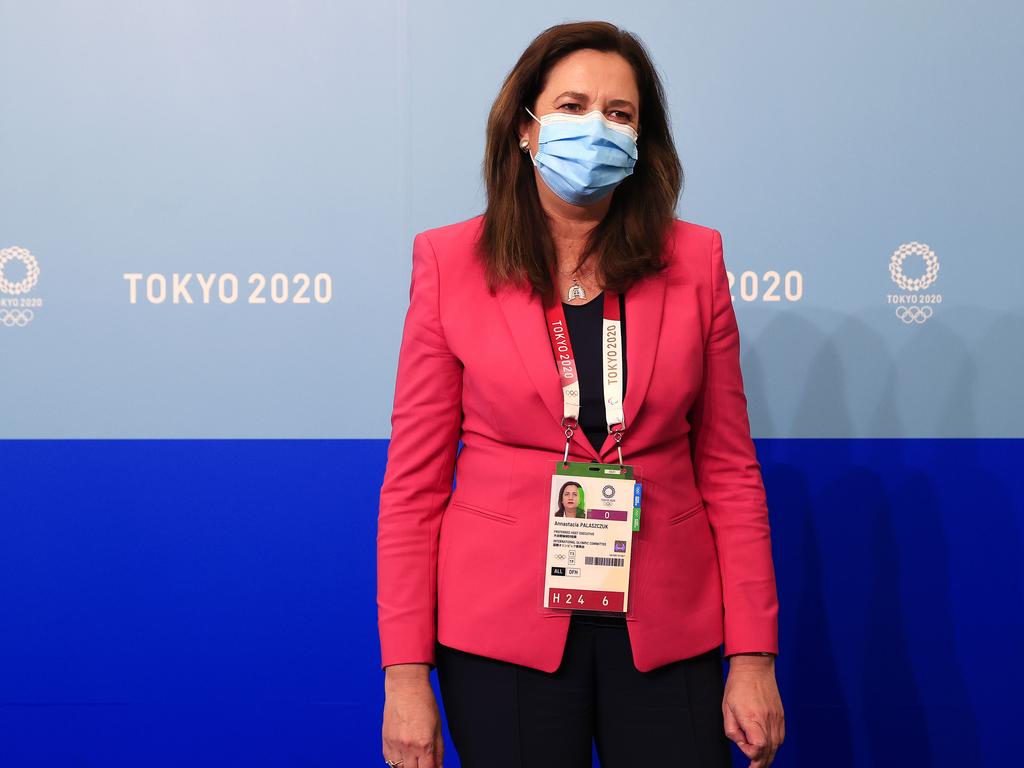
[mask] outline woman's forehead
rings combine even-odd
[[[548,98],[557,97],[565,93],[587,96],[591,98],[615,98],[635,101],[638,97],[638,89],[632,66],[620,54],[583,49],[569,54],[554,65],[548,73],[543,91]]]

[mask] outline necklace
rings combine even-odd
[[[566,302],[576,299],[587,299],[587,294],[583,287],[579,282],[577,275],[579,269],[575,269],[570,272],[566,272],[558,270],[563,276],[572,276],[572,285],[568,288]],[[582,274],[585,279],[593,273],[592,269]]]
[[[584,289],[578,280],[575,274],[573,274],[573,283],[569,288],[567,294],[567,301],[571,301],[574,299],[586,299],[587,295]]]

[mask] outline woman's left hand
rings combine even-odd
[[[724,717],[725,733],[751,761],[749,768],[765,768],[773,762],[777,750],[785,737],[784,713],[775,677],[775,660],[773,656],[740,655],[729,658],[729,668],[722,705]]]

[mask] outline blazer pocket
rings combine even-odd
[[[515,524],[516,520],[513,516],[482,507],[467,503],[460,500],[452,500],[451,505],[462,509],[470,513],[476,514],[493,520],[507,524]]]
[[[700,502],[691,508],[678,513],[675,513],[668,518],[667,524],[674,525],[692,517],[702,510],[704,506],[702,502]]]

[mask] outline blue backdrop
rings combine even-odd
[[[0,764],[4,766],[358,766],[378,764],[382,691],[374,598],[375,504],[388,444],[379,440],[112,441],[8,441],[0,444],[6,486],[0,557],[3,612],[0,618]],[[776,670],[786,711],[787,737],[776,764],[786,766],[997,766],[1015,760],[1016,702],[1024,680],[1018,657],[1024,645],[1024,553],[1021,548],[1024,446],[1017,440],[760,440],[756,441],[769,496],[780,601],[780,652]],[[357,498],[348,495],[338,467],[367,475]]]

